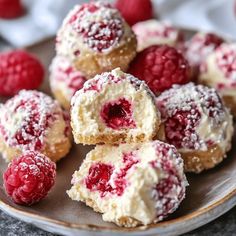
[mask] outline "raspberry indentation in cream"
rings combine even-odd
[[[139,162],[138,160],[134,158],[132,151],[131,153],[124,153],[123,156],[123,161],[124,165],[117,173],[115,170],[115,166],[111,165],[112,164],[100,163],[102,162],[95,163],[89,168],[89,172],[88,175],[85,180],[86,188],[92,191],[98,191],[100,192],[100,196],[102,197],[106,196],[107,193],[114,194],[118,196],[122,195],[128,183],[127,182],[125,178],[127,174],[127,173],[132,167],[133,166]],[[111,183],[111,177],[112,178],[112,182],[114,183]]]
[[[110,128],[115,129],[131,128],[135,128],[136,126],[134,121],[132,117],[132,104],[128,100],[124,98],[120,98],[120,99],[113,101],[111,101],[107,103],[103,106],[100,114],[102,119],[106,125]]]
[[[78,7],[78,8],[71,16],[68,22],[72,27],[78,34],[82,35],[84,43],[88,45],[88,47],[96,51],[101,52],[105,51],[109,49],[118,43],[123,34],[123,22],[118,11],[112,8],[111,5],[98,2],[92,2]]]
[[[218,67],[223,73],[226,79],[232,80],[232,82],[234,81],[236,86],[236,49],[235,45],[230,46],[223,45],[223,46],[218,48],[216,52],[216,63]]]
[[[92,165],[89,170],[89,174],[85,180],[86,186],[86,187],[92,191],[97,191],[101,192],[102,197],[105,193],[106,192],[111,192],[112,190],[112,188],[110,184],[108,183],[113,172],[114,168],[113,166],[108,164],[102,163],[96,163]]]

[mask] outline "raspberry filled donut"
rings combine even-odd
[[[174,146],[158,141],[136,144],[122,144],[118,146],[101,145],[96,146],[95,149],[88,153],[86,158],[78,171],[75,172],[72,179],[72,188],[67,192],[71,199],[84,202],[96,211],[102,213],[103,221],[113,222],[120,226],[130,227],[134,227],[138,225],[145,225],[163,220],[167,216],[176,210],[185,196],[185,190],[187,183],[183,168],[183,162],[180,155]]]
[[[206,59],[209,54],[215,51],[215,49],[221,45],[224,41],[222,38],[212,33],[197,32],[191,39],[185,43],[185,56],[193,70],[193,76],[196,80],[199,72],[200,63],[201,65]]]
[[[236,43],[231,44],[223,44],[208,56],[206,62],[202,64],[200,69],[201,71],[199,79],[199,82],[211,87],[213,87],[218,90],[218,91],[222,96],[226,104],[231,110],[236,118]]]
[[[5,104],[0,106],[0,151],[6,161],[10,161],[25,151],[37,151],[42,153],[49,157],[52,161],[57,161],[63,157],[69,152],[71,145],[68,119],[60,107],[59,104],[48,96],[38,91],[27,91],[23,90],[16,96],[8,100]]]
[[[76,69],[73,65],[67,58],[59,56],[56,56],[53,60],[51,65],[50,68],[51,75],[50,76],[50,86],[53,93],[55,97],[59,102],[66,110],[70,110],[70,104],[72,96],[74,95],[76,91],[82,88],[84,83],[86,80],[86,78],[80,71],[76,70]]]
[[[136,48],[137,44],[135,36],[131,29],[121,16],[117,9],[114,8],[109,4],[100,1],[96,2],[92,2],[81,5],[77,5],[68,15],[64,21],[62,26],[58,33],[57,39],[56,50],[58,54],[68,57],[74,63],[76,68],[88,77],[92,77],[100,73],[112,70],[117,67],[121,67],[124,71],[127,69],[130,62],[136,55]]]
[[[132,28],[137,37],[138,47],[138,51],[141,51],[146,48],[150,46],[161,44],[167,44],[174,47],[178,46],[183,43],[183,34],[177,29],[169,23],[167,22],[163,22],[153,19],[145,21],[143,21],[135,24]]]
[[[222,102],[215,89],[206,87],[201,85],[196,86],[192,83],[181,86],[176,85],[172,88],[162,93],[157,99],[157,106],[161,113],[163,123],[158,135],[160,139],[175,146],[183,156],[186,171],[199,173],[204,170],[212,168],[222,161],[225,156],[226,152],[230,150],[231,146],[231,141],[233,133],[233,124],[232,117],[227,109]]]
[[[155,105],[154,96],[145,83],[140,81],[131,75],[123,73],[119,68],[109,72],[96,76],[92,79],[85,82],[83,89],[78,90],[72,99],[71,112],[71,122],[75,143],[91,144],[106,143],[112,144],[123,142],[138,142],[150,140],[155,136],[159,127],[160,121],[159,113]]]

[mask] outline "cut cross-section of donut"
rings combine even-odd
[[[71,120],[74,138],[76,143],[93,144],[104,143],[113,144],[123,142],[140,142],[150,140],[155,136],[158,130],[160,122],[160,115],[155,105],[154,97],[152,93],[145,83],[140,81],[131,75],[123,73],[120,69],[115,69],[113,71],[101,74],[86,82],[81,90],[76,93],[72,99]]]
[[[98,212],[101,212],[105,221],[113,222],[121,226],[132,227],[142,224],[146,225],[151,223],[160,221],[170,214],[175,211],[185,196],[185,188],[187,184],[183,169],[183,161],[180,155],[174,146],[158,141],[152,141],[138,144],[122,144],[118,146],[104,145],[99,145],[89,153],[78,171],[74,173],[72,181],[73,187],[67,192],[71,199],[84,202]]]

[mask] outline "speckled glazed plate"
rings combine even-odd
[[[57,178],[56,185],[46,199],[35,205],[30,207],[26,207],[15,205],[5,194],[2,185],[2,178],[0,178],[0,209],[19,219],[33,224],[45,230],[55,233],[65,235],[79,235],[83,236],[94,235],[140,235],[163,235],[167,236],[174,235],[178,235],[190,231],[215,219],[236,205],[236,183],[235,179],[236,173],[236,136],[235,134],[233,148],[224,162],[214,169],[203,173],[199,175],[188,175],[187,177],[190,185],[187,190],[187,196],[176,212],[163,222],[142,227],[130,228],[132,229],[121,228],[111,223],[104,222],[100,214],[94,212],[83,204],[70,200],[65,192],[70,188],[71,177],[74,171],[79,168],[81,162],[91,147],[79,145],[74,145],[69,155],[58,163],[57,168]],[[54,50],[53,41],[47,41],[29,49],[41,58],[45,65],[48,66],[53,56]],[[7,166],[1,157],[0,160],[0,172],[1,176]],[[50,94],[47,79],[42,87],[42,91]]]

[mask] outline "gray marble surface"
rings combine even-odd
[[[211,236],[209,235],[216,236],[236,236],[236,207],[230,211],[216,220],[194,231],[184,235],[185,236]],[[0,236],[54,236],[54,234],[48,233],[33,226],[29,224],[24,223],[11,217],[0,211]]]

